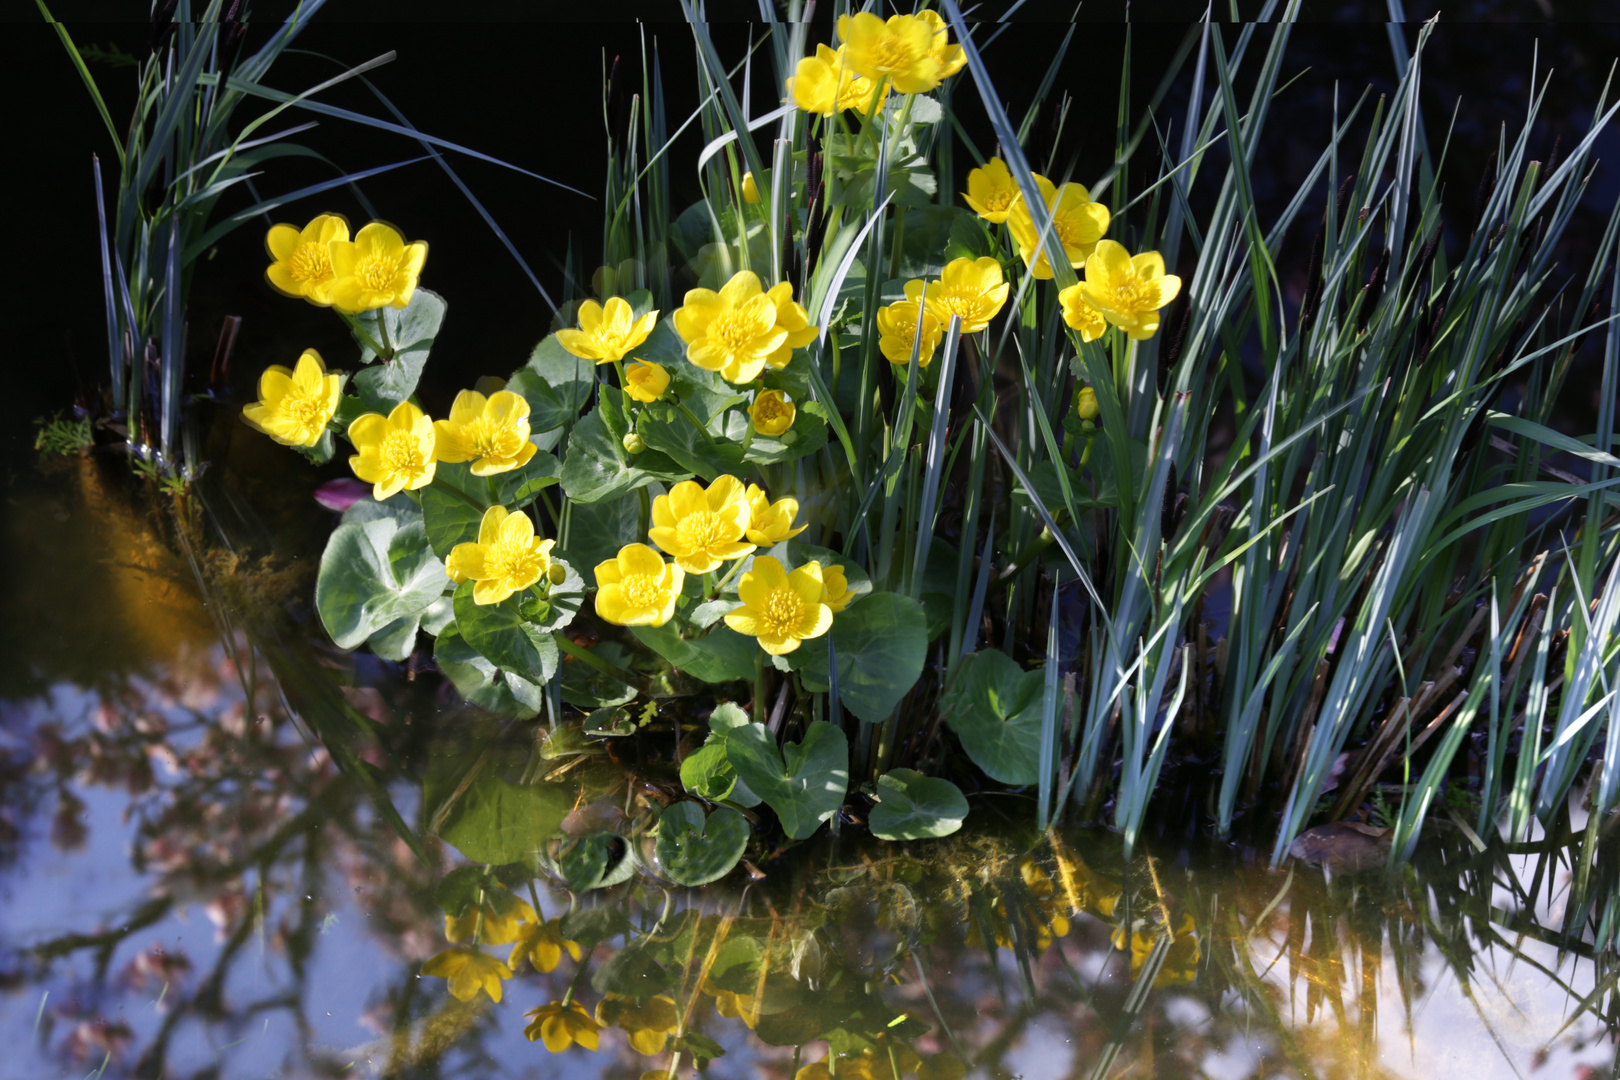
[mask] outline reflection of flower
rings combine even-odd
[[[832,625],[833,612],[822,600],[823,582],[819,563],[811,562],[789,573],[776,558],[760,555],[755,559],[752,570],[743,573],[738,589],[743,605],[724,617],[727,625],[740,634],[757,638],[761,647],[769,654],[781,655],[797,650],[802,640],[824,635]]]
[[[665,995],[657,995],[638,1005],[631,999],[615,994],[608,994],[598,1004],[595,1011],[595,1020],[601,1027],[618,1026],[628,1033],[630,1045],[641,1054],[650,1056],[662,1052],[670,1034],[679,1028],[680,1018],[673,999]]]
[[[478,944],[489,945],[507,944],[517,939],[522,926],[535,920],[537,915],[529,904],[507,894],[503,899],[487,895],[485,904],[471,906],[461,916],[445,916],[445,936],[448,941],[456,943],[472,939],[476,931],[478,935]],[[479,926],[480,913],[483,918],[481,930]]]
[[[555,540],[541,540],[536,536],[532,520],[522,511],[511,513],[499,505],[486,510],[481,520],[477,542],[457,543],[446,561],[446,572],[454,580],[471,580],[476,583],[473,594],[475,603],[485,605],[501,603],[514,593],[528,588],[550,572],[551,565],[550,552]]]
[[[349,240],[348,225],[340,215],[322,214],[310,221],[303,229],[287,224],[273,225],[266,235],[266,248],[274,262],[266,270],[266,278],[273,287],[284,294],[302,298],[323,307],[331,304],[331,286],[335,279],[330,254],[331,242]]]
[[[635,360],[625,368],[625,391],[632,399],[645,403],[650,403],[661,398],[670,383],[669,373],[661,364],[649,361]]]
[[[584,300],[578,307],[579,329],[564,329],[557,332],[558,342],[569,352],[582,358],[594,360],[599,364],[622,361],[624,357],[645,341],[656,325],[658,311],[653,310],[637,319],[631,306],[624,298],[613,296],[602,306],[591,300]]]
[[[751,543],[761,546],[769,546],[800,534],[808,525],[792,526],[799,509],[798,501],[790,497],[771,502],[765,490],[757,485],[749,484],[745,493],[750,511],[750,518],[746,530],[746,537]]]
[[[438,953],[423,964],[420,970],[423,975],[447,978],[449,991],[457,999],[464,1002],[471,1001],[482,988],[495,1003],[502,1000],[502,980],[511,978],[513,973],[507,965],[495,957],[469,946],[456,946]]]
[[[754,545],[742,540],[750,522],[750,509],[742,483],[735,477],[723,474],[705,489],[695,481],[683,481],[655,499],[651,511],[652,525],[648,535],[657,546],[674,557],[675,563],[688,573],[708,573],[725,561],[740,558],[754,550]]]
[[[561,1053],[576,1043],[583,1048],[594,1051],[598,1048],[600,1027],[578,1001],[567,1003],[553,1002],[524,1013],[533,1019],[523,1032],[530,1041],[541,1040],[549,1052]]]
[[[1019,188],[1003,160],[993,156],[981,167],[970,170],[967,179],[968,190],[963,196],[968,205],[982,218],[991,223],[998,224],[1005,222],[1011,208],[1019,193]]]
[[[346,434],[359,453],[350,457],[351,468],[360,479],[373,484],[375,500],[382,502],[402,490],[415,490],[432,483],[435,473],[435,430],[432,420],[409,401],[402,401],[385,417],[376,413],[363,414],[351,423]]]
[[[852,110],[865,114],[871,106],[877,86],[872,79],[856,75],[846,64],[844,48],[834,49],[824,44],[817,46],[815,55],[800,59],[795,69],[795,75],[785,80],[789,95],[800,110],[830,117],[836,112]],[[881,110],[890,88],[885,80],[875,107]]]
[[[746,1026],[753,1028],[758,1020],[759,1012],[757,999],[752,995],[737,993],[720,988],[705,980],[702,986],[703,991],[714,997],[717,1013],[724,1018],[738,1018],[743,1020]]]
[[[916,1071],[918,1080],[963,1080],[967,1073],[967,1067],[961,1059],[947,1052],[940,1052],[932,1055],[921,1062]]]
[[[765,435],[773,437],[781,435],[792,427],[796,414],[796,408],[780,390],[767,390],[759,393],[748,411],[756,430]]]
[[[644,544],[636,543],[622,547],[615,558],[601,562],[594,568],[598,589],[594,605],[597,614],[608,622],[623,626],[663,626],[672,615],[683,586],[685,571],[678,565],[665,562],[658,552]]]
[[[353,240],[332,240],[329,250],[335,279],[330,286],[331,302],[341,310],[353,313],[367,311],[386,306],[404,309],[412,298],[427,255],[428,245],[421,240],[408,244],[396,230],[381,222],[373,222],[361,228]]]
[[[895,90],[901,93],[923,93],[933,90],[939,83],[943,67],[934,54],[934,29],[929,23],[910,15],[894,15],[886,20],[875,14],[863,12],[839,17],[837,25],[838,34],[844,45],[846,62],[857,74],[873,79],[890,79]]]
[[[526,959],[537,972],[547,973],[555,969],[560,962],[562,953],[565,949],[573,960],[578,961],[582,955],[580,945],[563,937],[559,917],[543,921],[528,921],[523,924],[515,938],[515,944],[507,963],[516,970],[521,960]]]
[[[1085,262],[1107,230],[1111,214],[1104,205],[1091,201],[1088,190],[1081,184],[1070,182],[1058,187],[1045,177],[1036,175],[1035,179],[1052,222],[1051,230],[1073,267],[1078,268]],[[1041,231],[1036,225],[1027,203],[1021,196],[1013,204],[1005,221],[1019,245],[1021,255],[1034,278],[1049,279],[1054,276]]]
[[[1191,916],[1183,910],[1176,920],[1175,930],[1171,932],[1156,917],[1149,922],[1149,929],[1135,930],[1129,934],[1130,968],[1133,976],[1139,972],[1156,947],[1160,936],[1168,932],[1171,940],[1161,968],[1153,982],[1154,988],[1188,984],[1193,981],[1201,954],[1201,946]],[[1116,928],[1111,937],[1113,948],[1122,950],[1126,948],[1126,931],[1122,928]],[[1153,915],[1160,915],[1159,909],[1152,908]]]
[[[911,280],[904,287],[906,299],[892,303],[878,310],[876,320],[880,336],[879,345],[883,354],[891,363],[903,365],[910,363],[914,346],[918,346],[918,321],[920,313],[922,323],[921,340],[918,349],[918,364],[927,368],[943,335],[943,325],[935,313],[923,304],[924,284],[921,280]]]
[[[455,398],[448,419],[435,422],[436,459],[448,463],[473,462],[469,471],[478,476],[493,475],[521,467],[538,451],[530,439],[529,404],[522,396],[502,389],[488,397],[474,390],[462,390]]]
[[[280,365],[272,365],[261,374],[258,386],[259,401],[243,408],[242,417],[245,422],[283,445],[311,447],[319,442],[336,409],[341,391],[341,377],[327,374],[321,355],[315,349],[305,349],[292,370]]]
[[[1006,302],[1011,287],[1004,280],[999,263],[993,258],[986,256],[975,260],[964,257],[953,260],[944,267],[939,281],[932,284],[926,292],[924,304],[944,328],[948,328],[952,314],[961,317],[961,334],[971,334],[984,330]]]
[[[1086,262],[1086,279],[1082,286],[1084,300],[1111,323],[1120,327],[1134,340],[1145,340],[1153,336],[1160,324],[1159,310],[1168,305],[1179,293],[1181,281],[1178,276],[1165,274],[1162,256],[1156,251],[1145,252],[1132,257],[1122,245],[1110,240],[1101,240]]]

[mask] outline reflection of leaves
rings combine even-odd
[[[451,871],[443,877],[435,888],[434,900],[448,916],[459,917],[479,902],[479,897],[489,891],[490,883],[486,866],[463,866]]]
[[[595,908],[576,908],[563,916],[560,923],[560,931],[565,939],[577,942],[584,948],[589,949],[601,942],[624,934],[630,927],[623,908],[616,904],[606,904]]]
[[[699,1032],[689,1031],[675,1041],[672,1050],[694,1057],[698,1069],[702,1070],[709,1061],[724,1055],[725,1051],[718,1043]]]
[[[968,805],[960,790],[951,781],[926,776],[913,770],[900,768],[889,771],[879,778],[877,788],[880,801],[869,814],[869,825],[873,834],[887,840],[906,840],[943,837],[957,831],[968,812]]]
[[[602,994],[616,993],[631,998],[640,1003],[657,994],[665,992],[674,987],[674,980],[667,970],[654,957],[645,937],[631,943],[614,955],[592,975],[591,986]]]
[[[733,728],[726,736],[726,755],[740,778],[777,813],[790,839],[803,839],[809,836],[841,806],[848,784],[848,742],[842,731],[823,721],[812,721],[802,743],[786,742],[779,750],[769,730],[759,723]]]
[[[532,861],[542,852],[575,801],[572,791],[560,785],[514,783],[506,778],[509,773],[520,774],[528,755],[523,749],[491,747],[469,762],[465,755],[435,755],[424,784],[423,813],[429,828],[469,859],[492,864]]]
[[[873,1039],[897,1029],[891,1026],[897,1017],[894,1009],[876,995],[865,991],[862,980],[846,972],[837,972],[813,990],[801,982],[784,980],[776,987],[771,1011],[760,1016],[754,1031],[761,1041],[777,1046],[793,1046],[824,1038],[834,1042],[835,1052],[846,1053],[872,1047]],[[899,1028],[902,1038],[916,1035],[917,1022],[905,1020]]]
[[[554,840],[543,857],[543,864],[564,881],[571,890],[577,893],[616,884],[627,876],[628,868],[627,850],[623,838],[611,833],[598,832],[576,837],[564,837]]]
[[[697,886],[724,878],[736,865],[746,848],[750,832],[748,822],[738,811],[722,806],[716,807],[706,819],[700,806],[692,802],[679,802],[665,809],[660,819],[655,851],[665,874],[678,885]]]

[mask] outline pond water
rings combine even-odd
[[[662,794],[649,747],[630,752],[581,738],[538,743],[533,726],[493,728],[457,702],[438,676],[337,652],[305,616],[313,575],[307,556],[248,557],[249,484],[205,486],[188,502],[136,491],[120,468],[82,459],[12,487],[4,564],[12,569],[8,654],[0,694],[0,1077],[629,1077],[666,1074],[678,1044],[680,1077],[702,1056],[708,1077],[930,1077],[1613,1076],[1616,1066],[1616,968],[1558,929],[1572,871],[1562,838],[1479,848],[1465,828],[1439,824],[1400,873],[1353,869],[1377,839],[1351,829],[1326,843],[1325,866],[1298,860],[1275,870],[1235,849],[1159,847],[1126,863],[1110,833],[1021,834],[1029,809],[1018,795],[975,796],[968,829],[948,840],[908,846],[873,841],[852,821],[840,835],[761,857],[708,890],[676,889],[636,871],[620,884],[579,891],[637,865],[623,845],[550,844],[553,874],[534,890],[484,881],[492,910],[475,931],[492,943],[527,903],[538,924],[499,1001],[459,1001],[421,965],[447,947],[441,878],[466,860],[424,832],[469,750],[511,756],[565,812],[564,836],[628,825]],[[561,1030],[593,1042],[585,1010],[608,1022],[595,1045],[546,1048]],[[525,1014],[566,1000],[583,1005],[536,1024]],[[324,524],[312,501],[291,515],[310,533]]]

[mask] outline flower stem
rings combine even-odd
[[[731,568],[715,586],[713,593],[710,594],[711,599],[713,595],[723,591],[725,587],[736,575],[743,565],[744,561],[744,557],[740,557],[733,562]]]
[[[350,314],[334,308],[333,309],[349,327],[354,337],[364,346],[368,348],[380,357],[384,355],[384,349],[361,326],[358,320]]]
[[[765,704],[764,699],[766,695],[764,661],[765,652],[761,649],[755,652],[754,661],[754,668],[753,719],[755,723],[765,724]]]
[[[378,325],[383,345],[382,356],[385,361],[391,361],[394,357],[394,350],[389,337],[386,324],[387,319],[386,309],[378,308]]]
[[[436,477],[430,484],[434,487],[439,488],[452,494],[476,509],[481,513],[489,508],[452,484],[441,480]]]
[[[712,435],[708,432],[706,427],[684,402],[676,400],[675,404],[677,409],[693,424],[709,446],[715,446],[715,441]]]

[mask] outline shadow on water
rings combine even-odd
[[[41,486],[14,488],[7,552],[15,620],[0,717],[0,1035],[10,1047],[7,1076],[690,1076],[866,1077],[1373,1076],[1602,1076],[1615,1070],[1616,963],[1565,932],[1574,845],[1554,835],[1526,845],[1482,844],[1456,816],[1435,826],[1411,864],[1386,877],[1378,827],[1341,827],[1276,871],[1217,848],[1165,847],[1127,863],[1109,833],[1034,834],[1020,795],[975,796],[975,828],[929,845],[881,844],[848,820],[841,836],[753,856],[729,881],[699,890],[670,885],[645,826],[668,798],[669,726],[614,739],[498,722],[458,704],[437,677],[330,650],[302,619],[312,568],[291,557],[250,558],[227,481],[184,500],[132,491],[121,473],[78,458]]]

